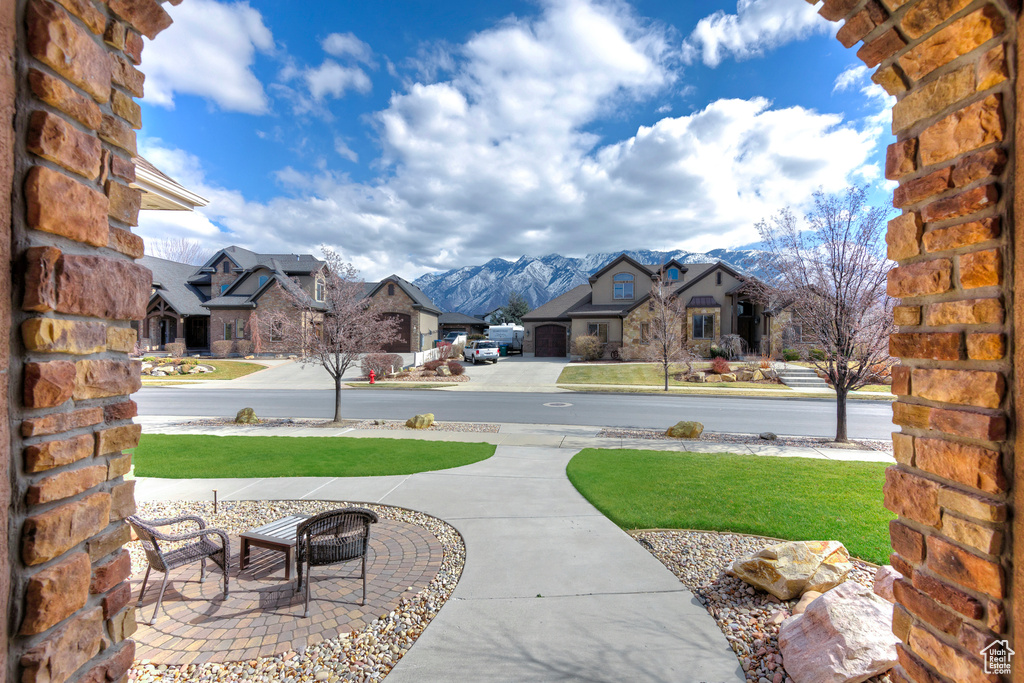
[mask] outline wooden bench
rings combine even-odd
[[[250,530],[240,534],[241,548],[240,552],[239,565],[240,570],[246,568],[249,558],[250,546],[285,552],[285,579],[290,581],[293,553],[296,540],[296,531],[298,524],[310,517],[302,513],[284,517],[262,526]]]

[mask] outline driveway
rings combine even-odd
[[[443,388],[444,391],[489,391],[512,392],[555,393],[566,391],[555,386],[558,378],[568,362],[568,358],[535,358],[531,356],[516,355],[500,358],[497,364],[485,363],[475,365],[470,362],[464,362],[466,373],[471,379],[469,383],[455,384]]]

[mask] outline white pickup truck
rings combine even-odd
[[[465,347],[463,353],[464,359],[475,364],[481,361],[490,361],[497,364],[500,354],[499,345],[496,341],[482,340],[476,340],[468,343]]]

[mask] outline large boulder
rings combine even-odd
[[[764,373],[759,369],[752,373],[751,381],[763,381],[766,379]]]
[[[686,377],[686,382],[703,383],[705,380],[705,372],[694,372]]]
[[[783,622],[778,638],[786,673],[796,683],[859,683],[890,669],[897,663],[896,647],[898,640],[892,633],[893,606],[859,583],[848,581],[822,595],[811,603],[803,614],[792,617]]]
[[[415,429],[425,429],[431,426],[434,421],[434,415],[430,413],[416,415],[406,421],[406,426]]]
[[[733,373],[725,373],[721,375],[721,381],[726,382],[737,382],[737,375]]]
[[[442,377],[449,377],[453,374],[447,365],[442,365],[435,369],[435,375]]]
[[[839,541],[799,541],[773,544],[754,554],[734,560],[731,570],[736,576],[756,588],[762,589],[783,600],[788,600],[802,595],[805,591],[812,590],[823,593],[843,582],[852,568],[846,548]]]
[[[755,373],[747,369],[739,369],[735,374],[738,381],[751,381],[753,378],[754,374]]]
[[[680,421],[668,429],[665,434],[670,437],[684,439],[696,439],[701,436],[704,427],[702,423],[694,421]]]
[[[716,374],[707,374],[705,378],[707,383],[717,383],[723,381],[722,375]]]
[[[235,423],[244,424],[258,424],[259,420],[251,407],[246,407],[237,412],[235,419]]]

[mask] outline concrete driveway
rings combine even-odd
[[[455,384],[444,387],[443,391],[483,391],[553,393],[565,391],[555,386],[558,378],[568,362],[568,358],[535,358],[531,356],[516,355],[500,358],[498,364],[482,363],[475,365],[470,362],[464,362],[466,373],[471,379],[469,383]]]

